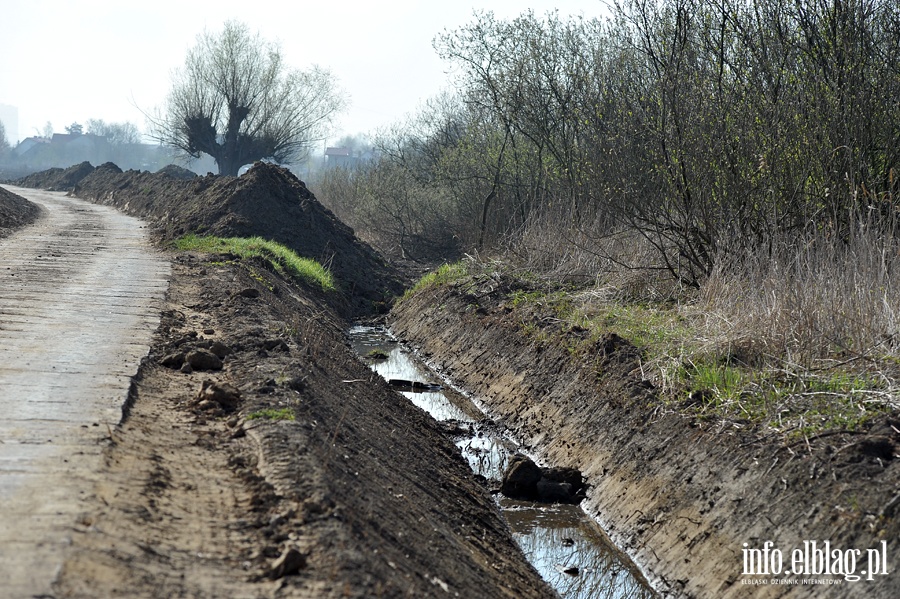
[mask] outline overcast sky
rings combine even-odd
[[[38,133],[49,120],[59,134],[70,124],[96,118],[112,122],[131,121],[143,131],[147,127],[141,111],[149,112],[161,104],[169,87],[171,71],[180,66],[198,34],[205,29],[218,31],[227,19],[239,19],[267,39],[280,42],[288,65],[302,69],[316,63],[331,70],[351,99],[351,107],[342,115],[336,135],[366,133],[400,120],[447,85],[446,65],[436,56],[431,42],[444,29],[455,29],[473,20],[473,10],[493,11],[497,17],[513,17],[531,8],[538,16],[557,8],[561,15],[602,16],[605,4],[603,0],[302,0],[291,3],[244,0],[152,0],[139,4],[131,0],[4,0],[0,6],[0,103],[18,107],[18,140]]]

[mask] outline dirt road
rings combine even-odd
[[[44,208],[44,216],[36,223],[0,241],[0,497],[0,580],[4,581],[4,596],[15,598],[47,595],[92,487],[103,449],[119,419],[130,382],[159,322],[159,312],[169,277],[169,264],[150,244],[140,221],[112,210],[51,192],[17,188],[7,188]]]

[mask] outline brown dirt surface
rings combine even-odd
[[[190,180],[197,177],[198,175],[192,171],[174,164],[170,164],[158,170],[156,174],[162,174],[173,178]]]
[[[16,181],[15,185],[23,187],[43,189],[51,191],[71,191],[81,180],[92,172],[95,168],[87,161],[63,169],[56,167],[28,175]]]
[[[691,597],[897,597],[900,534],[900,420],[886,417],[858,433],[837,432],[792,441],[769,435],[748,423],[689,418],[665,407],[641,376],[640,351],[612,331],[586,352],[570,352],[581,340],[579,330],[568,331],[570,344],[549,342],[560,334],[556,316],[537,307],[516,307],[510,297],[512,282],[494,276],[426,289],[396,305],[392,314],[394,332],[419,346],[431,362],[478,397],[493,415],[547,465],[580,468],[591,486],[584,506],[648,574],[650,581],[667,595]],[[804,548],[804,541],[830,542],[831,549],[862,551],[855,574],[867,569],[867,551],[886,548],[889,574],[851,583],[840,576],[799,575],[791,578],[840,580],[838,586],[782,584],[750,585],[748,581],[783,577],[743,576],[743,543],[760,550],[767,540],[782,553],[788,569],[795,550]]]
[[[9,235],[14,231],[35,221],[41,215],[41,209],[35,204],[5,189],[0,188],[0,239]]]
[[[134,171],[123,172],[111,162],[101,165],[79,181],[74,193],[79,197],[115,207],[149,221],[164,243],[189,233],[227,237],[261,237],[281,243],[305,257],[317,260],[331,270],[349,303],[345,315],[358,315],[387,310],[391,298],[403,289],[398,273],[370,247],[356,239],[354,232],[318,201],[309,189],[287,169],[259,162],[242,177],[225,177],[209,175],[188,180],[174,178],[165,174]]]
[[[175,257],[166,308],[152,348],[131,388],[126,418],[113,432],[91,506],[79,520],[70,553],[55,586],[55,597],[550,597],[554,596],[517,548],[488,491],[477,481],[453,443],[430,417],[401,397],[356,357],[346,340],[343,321],[319,300],[253,261],[235,262],[226,257],[183,254]],[[178,367],[190,352],[223,355],[221,370],[184,372]]]

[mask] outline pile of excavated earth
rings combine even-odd
[[[487,489],[473,476],[443,428],[403,399],[352,354],[344,335],[350,319],[385,312],[404,285],[404,278],[321,205],[300,180],[277,166],[258,164],[240,178],[128,171],[109,164],[41,173],[19,184],[58,188],[146,219],[162,246],[185,233],[266,237],[329,266],[340,289],[331,293],[283,278],[262,261],[187,252],[172,253],[173,272],[161,326],[129,392],[124,419],[113,434],[93,509],[83,517],[56,586],[58,597],[128,596],[365,597],[391,596],[526,597],[554,596],[512,541]],[[553,315],[513,304],[512,292],[529,283],[486,272],[451,284],[428,287],[395,305],[387,317],[394,330],[417,345],[456,382],[475,393],[495,419],[508,427],[540,464],[584,472],[588,485],[582,505],[643,568],[663,595],[694,597],[895,597],[900,539],[900,421],[886,417],[860,432],[838,431],[788,444],[745,423],[702,421],[665,409],[640,373],[640,351],[612,332],[585,352],[547,341],[560,333]],[[834,551],[829,566],[842,575],[749,576],[747,557],[782,555],[784,570],[813,541]],[[874,550],[886,574],[862,575]],[[582,332],[572,329],[572,347]]]
[[[8,235],[13,231],[31,223],[38,218],[40,214],[40,210],[38,206],[0,187],[0,239]]]
[[[374,250],[357,240],[353,231],[317,201],[305,185],[286,169],[260,162],[242,177],[192,176],[191,171],[172,165],[156,173],[131,170],[124,172],[111,162],[94,168],[87,162],[65,169],[52,169],[31,175],[17,182],[19,186],[70,192],[80,198],[114,207],[150,222],[160,242],[164,244],[188,233],[226,237],[262,237],[285,245],[304,257],[315,259],[330,269],[342,286],[341,298],[349,303],[341,310],[343,315],[365,315],[385,310],[391,298],[402,292],[403,286],[398,276]]]

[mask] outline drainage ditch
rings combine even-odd
[[[525,554],[544,579],[565,599],[648,599],[657,596],[631,561],[614,546],[598,525],[579,507],[574,505],[538,503],[510,499],[496,493],[496,500],[516,540]],[[354,349],[376,372],[389,381],[407,398],[444,425],[475,473],[483,477],[489,486],[498,488],[510,455],[516,452],[517,445],[501,427],[491,421],[471,398],[441,380],[440,376],[399,343],[385,327],[353,326],[348,333]]]

